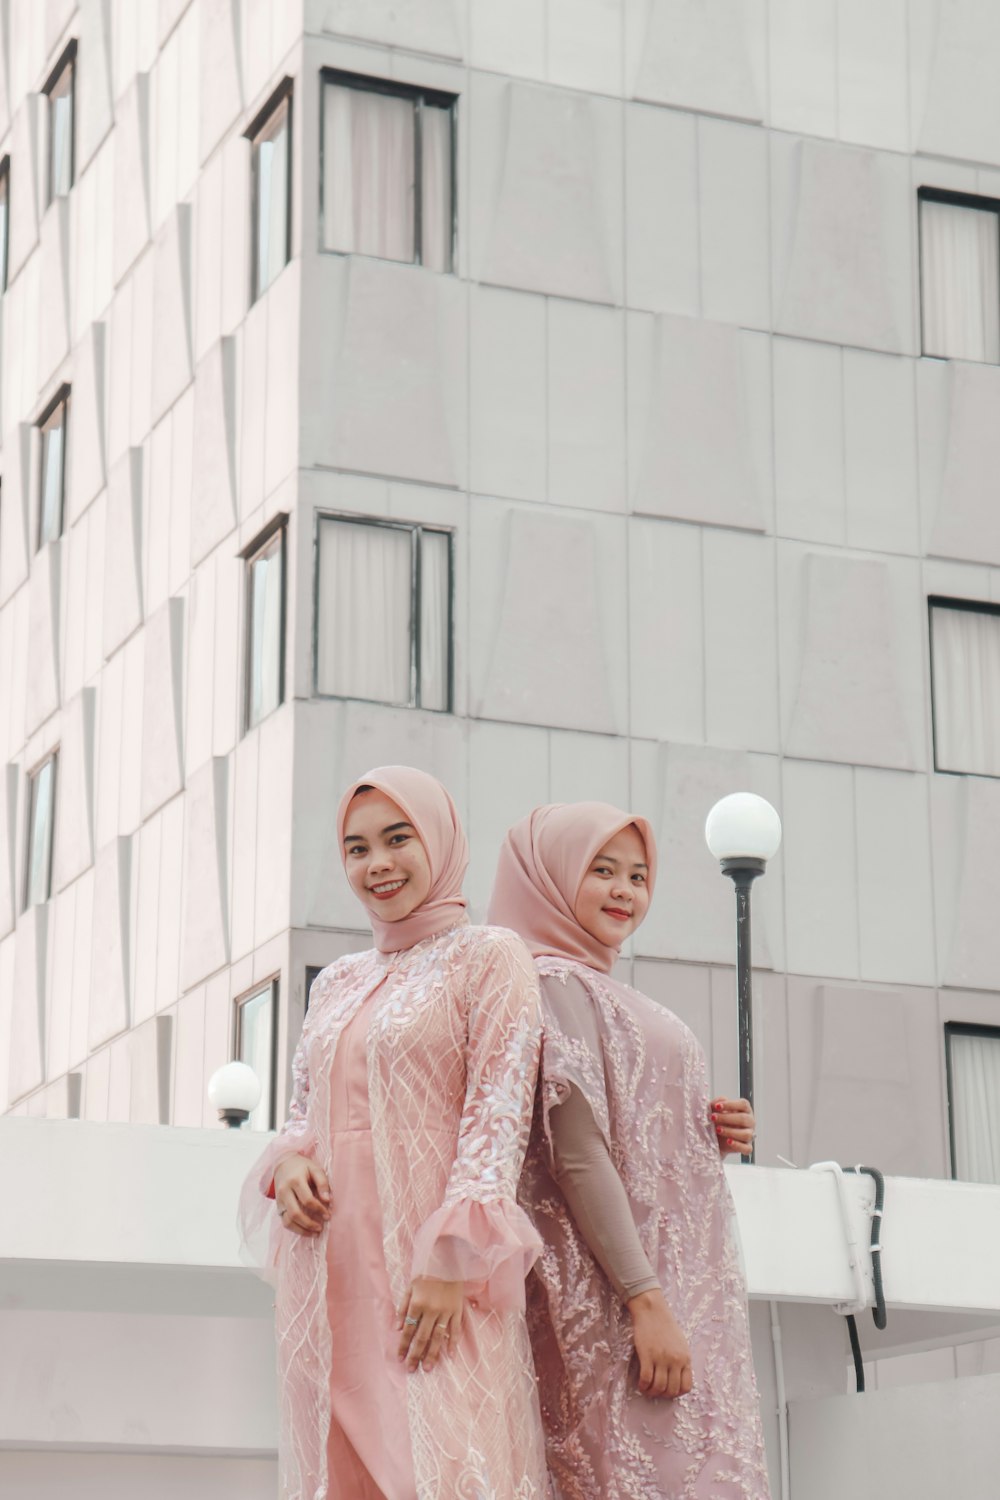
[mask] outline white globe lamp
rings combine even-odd
[[[218,1111],[220,1118],[230,1128],[238,1128],[243,1125],[260,1101],[262,1091],[260,1082],[255,1072],[248,1064],[238,1061],[232,1061],[217,1069],[210,1078],[207,1091],[210,1102]]]

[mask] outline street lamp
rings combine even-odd
[[[765,871],[767,862],[776,853],[781,841],[781,823],[777,812],[766,800],[752,793],[733,793],[717,802],[708,814],[705,827],[705,837],[710,851],[720,862],[722,872],[733,880],[737,905],[737,988],[739,1031],[739,1093],[753,1105],[753,1062],[751,928],[750,888],[754,880]]]
[[[248,1064],[238,1061],[232,1061],[217,1069],[210,1078],[207,1091],[210,1102],[218,1110],[220,1119],[230,1128],[240,1128],[261,1099],[261,1084],[255,1072]]]

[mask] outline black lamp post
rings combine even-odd
[[[751,888],[753,881],[765,872],[767,862],[777,851],[781,838],[781,823],[776,811],[765,799],[750,793],[733,793],[713,805],[706,821],[705,836],[710,851],[719,860],[722,872],[733,880],[736,896],[737,995],[739,1039],[739,1093],[754,1106],[752,991]],[[752,1151],[748,1160],[752,1163],[756,1153]]]

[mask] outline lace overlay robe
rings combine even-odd
[[[528,1318],[538,1377],[550,1475],[561,1500],[768,1500],[769,1492],[748,1328],[745,1286],[734,1236],[731,1200],[709,1111],[704,1055],[695,1037],[676,1017],[641,994],[579,963],[544,957],[536,961],[539,972],[564,981],[545,985],[541,1083],[519,1197],[545,1244],[528,1282]],[[693,1390],[684,1398],[651,1400],[636,1391],[630,1318],[578,1231],[553,1177],[549,1117],[573,1086],[587,1099],[625,1187],[642,1246],[692,1350]]]
[[[330,1423],[330,1368],[337,1358],[326,1313],[327,1276],[326,1231],[310,1239],[281,1228],[267,1193],[277,1162],[294,1153],[309,1155],[329,1170],[330,1077],[338,1036],[370,997],[367,1039],[369,1102],[386,1271],[397,1307],[415,1274],[465,1280],[467,1297],[464,1330],[455,1350],[432,1370],[407,1377],[406,1406],[418,1500],[542,1500],[549,1495],[534,1379],[523,1311],[525,1277],[540,1244],[516,1201],[516,1187],[528,1136],[540,1036],[537,977],[521,941],[502,929],[471,927],[465,922],[398,954],[367,952],[340,960],[317,977],[294,1064],[294,1091],[289,1120],[254,1169],[244,1189],[242,1215],[245,1240],[258,1255],[262,1233],[271,1241],[265,1259],[276,1269],[276,1333],[281,1395],[281,1475],[285,1500],[326,1500],[326,1437]]]

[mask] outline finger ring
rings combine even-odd
[[[407,1315],[404,1319],[404,1325],[411,1326],[417,1326],[421,1320]]]
[[[439,1322],[435,1327],[435,1331],[443,1330],[447,1331],[448,1327],[447,1322]]]

